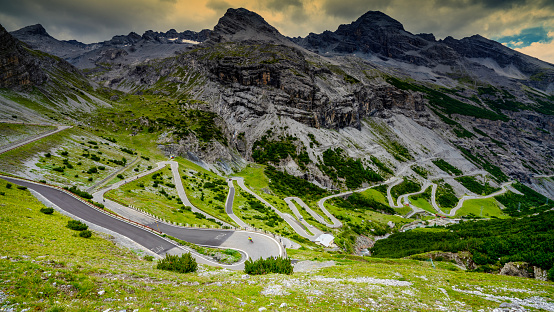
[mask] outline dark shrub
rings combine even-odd
[[[63,188],[77,195],[86,199],[92,199],[92,195],[84,191],[79,190],[76,186],[73,186],[70,188],[65,187]],[[92,178],[89,180],[92,181]]]
[[[89,230],[84,230],[79,233],[80,238],[81,237],[86,238],[90,238],[92,236],[92,232]]]
[[[68,221],[67,227],[73,230],[78,231],[83,231],[88,229],[88,226],[80,221],[76,220],[72,220]]]
[[[17,189],[21,190],[25,190],[28,188],[24,186],[17,186]]]
[[[293,269],[290,258],[285,258],[280,257],[276,258],[259,259],[253,262],[250,258],[245,263],[245,273],[252,275],[258,275],[271,273],[288,274],[293,274]]]
[[[124,176],[122,174],[118,174],[117,177],[117,178],[122,179],[124,179]]]
[[[41,208],[40,211],[41,213],[48,214],[52,214],[54,211],[54,209],[50,207],[43,207],[45,208]]]
[[[10,189],[12,186],[12,184],[11,183],[7,183],[6,186],[6,188]]]
[[[176,255],[172,255],[166,254],[165,258],[160,260],[157,264],[157,269],[172,271],[175,271],[180,273],[184,273],[195,272],[197,269],[197,263],[190,253],[180,255],[182,256],[180,257]]]

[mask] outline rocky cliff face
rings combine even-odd
[[[209,40],[197,49],[178,58],[177,63],[180,68],[192,68],[204,74],[207,79],[219,85],[218,89],[223,90],[218,100],[227,109],[245,107],[259,117],[268,114],[289,117],[310,127],[338,129],[348,127],[361,128],[361,119],[383,109],[401,108],[419,111],[424,109],[423,96],[413,92],[400,90],[387,84],[377,83],[366,78],[361,71],[352,76],[336,65],[320,57],[311,54],[287,39],[255,13],[242,9],[229,9],[214,28]],[[173,61],[165,65],[166,76],[172,76],[183,69],[172,68],[177,64]],[[152,76],[152,72],[141,72],[140,77]],[[243,37],[249,39],[240,41]]]
[[[0,47],[2,47],[0,51],[0,88],[22,89],[34,85],[40,85],[48,79],[47,75],[43,71],[39,62],[33,58],[30,51],[21,45],[19,41],[12,37],[0,24]]]

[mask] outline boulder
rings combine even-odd
[[[534,277],[533,276],[533,267],[531,267],[528,263],[524,262],[507,262],[501,270],[499,274],[501,275],[514,276],[530,278]]]

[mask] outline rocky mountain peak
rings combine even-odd
[[[210,40],[214,42],[245,41],[243,40],[256,41],[264,41],[279,44],[291,45],[292,43],[276,29],[265,21],[265,19],[256,13],[243,8],[234,9],[230,7],[222,18],[221,17],[210,36]]]
[[[294,42],[307,49],[317,53],[350,54],[356,53],[394,59],[413,64],[424,65],[428,64],[427,60],[410,52],[416,50],[429,46],[434,39],[434,36],[429,34],[417,36],[405,31],[403,25],[398,21],[379,11],[369,11],[355,21],[349,24],[340,25],[335,32],[327,31],[321,34],[311,34],[304,38],[293,38]]]
[[[401,23],[382,12],[378,11],[368,11],[351,24],[352,26],[357,27],[362,27],[370,29],[378,28],[392,30],[405,30]]]
[[[36,24],[34,25],[30,25],[13,32],[12,34],[15,36],[33,35],[37,35],[50,37],[45,28],[40,24]]]

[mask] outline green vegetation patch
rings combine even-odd
[[[456,114],[492,120],[499,120],[506,121],[509,119],[505,115],[465,103],[451,97],[442,92],[420,85],[418,85],[403,81],[393,77],[387,77],[386,81],[391,84],[400,89],[416,91],[424,93],[429,101],[429,105],[439,108],[449,115],[452,114]]]
[[[389,214],[393,215],[396,213],[394,209],[387,205],[377,201],[371,198],[359,193],[354,193],[345,199],[338,197],[333,198],[329,200],[329,203],[339,208],[344,211],[363,213],[364,211],[371,210],[376,212]],[[345,221],[349,221],[350,218],[346,216],[341,214],[342,215],[335,215],[337,219]]]
[[[185,96],[178,98],[172,98],[168,96],[154,95],[127,95],[112,107],[99,109],[95,117],[92,121],[97,128],[110,131],[110,139],[130,141],[130,138],[123,139],[120,134],[129,134],[147,136],[151,134],[157,134],[154,139],[162,132],[170,131],[174,141],[185,140],[190,140],[190,135],[195,136],[203,146],[212,141],[217,141],[224,145],[229,144],[221,128],[221,119],[214,113],[200,108],[204,103]],[[152,146],[152,142],[147,142],[147,146]],[[132,145],[139,148],[140,144]]]
[[[425,210],[433,214],[436,214],[437,212],[434,208],[430,203],[430,193],[431,187],[428,187],[427,191],[426,189],[427,195],[425,192],[421,194],[417,195],[410,196],[409,199],[410,203],[415,206]]]
[[[427,179],[428,175],[429,175],[429,171],[423,167],[417,165],[413,165],[411,168],[413,171],[422,177],[426,179]]]
[[[302,170],[306,170],[306,166],[311,162],[309,156],[302,143],[301,144],[299,153],[297,152],[297,148],[294,142],[298,140],[296,137],[290,135],[284,136],[279,136],[278,140],[271,140],[270,138],[272,134],[271,130],[267,130],[269,131],[259,139],[254,142],[252,149],[252,157],[256,163],[265,164],[271,163],[278,164],[283,159],[290,157],[296,161],[296,162]]]
[[[4,145],[9,144],[16,141],[26,139],[32,136],[56,129],[56,127],[52,126],[30,125],[22,124],[4,123],[0,123],[0,146]]]
[[[272,190],[279,194],[286,196],[295,196],[303,198],[316,198],[329,194],[325,190],[301,178],[296,177],[287,173],[279,171],[272,166],[268,166],[263,173],[270,179],[269,185]]]
[[[392,187],[391,192],[391,197],[392,195],[394,202],[400,196],[406,194],[418,192],[421,188],[420,184],[414,180],[404,177],[403,182]]]
[[[183,185],[188,198],[193,205],[209,214],[214,216],[231,224],[235,223],[229,218],[224,209],[228,193],[228,188],[226,180],[214,174],[209,174],[205,172],[205,170],[198,171],[191,169],[182,169],[183,175],[181,176]]]
[[[468,160],[472,162],[476,165],[481,167],[492,175],[497,182],[505,182],[509,179],[507,175],[503,173],[499,167],[492,164],[485,158],[478,153],[473,153],[469,150],[460,146],[456,146]]]
[[[518,182],[511,185],[524,195],[520,195],[512,192],[508,192],[495,197],[496,199],[506,207],[504,211],[511,216],[518,217],[541,212],[554,208],[554,201],[544,196],[530,188]]]
[[[458,176],[456,175],[462,175],[463,173],[461,170],[442,159],[435,159],[437,160],[432,160],[433,164],[434,164],[442,170],[452,175]]]
[[[458,218],[462,216],[476,219],[481,218],[490,218],[494,217],[501,218],[507,217],[500,208],[497,201],[493,198],[487,198],[485,199],[475,199],[465,200],[461,208],[455,213]]]
[[[256,165],[250,164],[236,175],[243,177],[246,185],[254,192],[263,198],[281,211],[293,215],[293,213],[289,208],[282,198],[284,197],[295,196],[301,198],[308,206],[322,217],[326,222],[330,222],[326,215],[322,212],[317,204],[317,200],[324,196],[328,195],[328,192],[305,180],[280,171],[270,166]],[[306,221],[323,230],[323,225],[314,220],[302,207],[296,205]]]
[[[196,272],[198,266],[196,261],[190,253],[185,253],[180,256],[167,254],[164,259],[159,260],[156,267],[161,270],[174,271],[180,273],[187,273]]]
[[[388,239],[377,241],[372,251],[374,257],[384,257],[399,258],[431,251],[443,251],[450,252],[469,251],[473,256],[473,260],[477,265],[485,266],[484,270],[498,270],[503,264],[513,261],[524,261],[548,270],[554,266],[554,247],[551,243],[554,239],[554,212],[550,211],[537,216],[526,217],[519,219],[493,219],[486,221],[469,221],[447,227],[448,232],[420,231],[410,231],[391,235]]]
[[[320,169],[328,175],[335,182],[340,183],[339,179],[343,180],[347,188],[352,189],[358,188],[364,183],[366,183],[382,181],[383,179],[379,174],[370,169],[365,167],[359,159],[355,159],[345,156],[343,150],[339,148],[335,149],[328,149],[323,152],[323,164],[320,165]]]
[[[248,259],[245,263],[245,267],[244,272],[251,275],[261,275],[271,273],[285,274],[289,275],[293,273],[293,267],[290,258],[277,257],[277,258],[258,259],[254,261],[252,259]]]
[[[210,226],[218,224],[213,220],[207,220],[203,215],[191,213],[191,208],[184,206],[177,194],[174,184],[173,177],[169,168],[165,168],[161,170],[128,183],[116,189],[106,193],[105,197],[127,206],[131,206],[154,215],[162,219],[184,225],[197,225]]]
[[[376,157],[372,155],[370,157],[371,160],[383,173],[392,175],[394,173],[392,169],[390,168]]]
[[[266,206],[256,199],[255,197],[248,193],[243,191],[239,187],[235,187],[235,199],[233,207],[233,211],[241,220],[255,228],[262,229],[288,237],[292,237],[295,233],[293,229],[280,217],[270,208]]]
[[[474,177],[472,176],[465,176],[463,177],[458,177],[454,179],[459,182],[466,188],[472,192],[479,195],[488,195],[497,191],[501,189],[490,186],[489,182],[481,183]]]
[[[458,199],[451,185],[447,183],[443,180],[439,180],[437,183],[436,199],[437,203],[440,207],[447,208],[453,208],[458,204]]]

